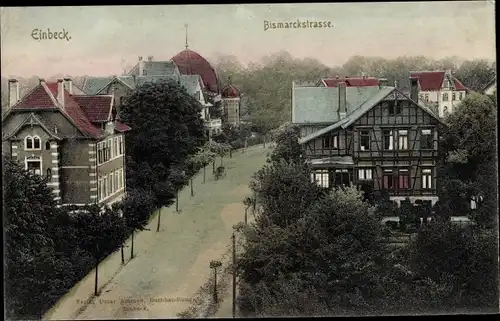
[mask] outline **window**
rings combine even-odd
[[[26,136],[25,141],[25,150],[41,150],[41,142],[40,137],[35,135],[36,136]],[[50,144],[49,147],[50,149]]]
[[[143,75],[147,75],[147,70],[143,70]]]
[[[346,169],[336,169],[335,172],[334,182],[336,186],[343,186],[341,185],[349,186],[350,184],[350,176],[351,176],[348,170]]]
[[[358,180],[372,180],[372,169],[358,169]]]
[[[368,131],[361,131],[360,134],[360,149],[361,151],[365,151],[370,150],[370,132]]]
[[[104,198],[108,197],[108,177],[106,176],[104,176],[102,180],[102,197]]]
[[[463,94],[461,91],[459,94],[459,100],[462,100],[463,98]]]
[[[103,162],[103,148],[102,143],[98,143],[97,146],[97,152],[98,164],[104,163]]]
[[[448,93],[444,93],[442,97],[443,97],[443,101],[448,101]]]
[[[448,107],[446,106],[444,106],[443,111],[443,115],[446,116],[449,114]]]
[[[113,139],[109,139],[108,141],[109,151],[109,159],[113,158],[114,156],[113,143]]]
[[[106,181],[107,179],[106,185],[108,188],[106,192],[106,193],[108,196],[112,194],[113,194],[113,192],[111,184],[111,175],[107,175],[109,176],[106,176]]]
[[[52,178],[51,168],[47,168],[46,172],[46,176],[47,180],[51,180]]]
[[[115,180],[115,176],[114,173],[111,173],[110,176],[110,193],[114,193],[116,190]]]
[[[35,175],[40,175],[41,177],[42,170],[41,165],[41,161],[39,160],[27,160],[26,163],[26,169],[30,174]]]
[[[401,150],[407,150],[408,148],[408,130],[399,130],[398,133],[398,148]]]
[[[420,149],[432,149],[434,148],[432,130],[430,129],[424,129],[421,131],[420,142]]]
[[[120,171],[118,170],[116,171],[115,172],[114,178],[115,182],[115,190],[117,191],[121,189],[119,182],[119,175]]]
[[[114,153],[115,157],[119,156],[120,155],[119,150],[119,139],[117,136],[114,140]]]
[[[124,153],[124,136],[120,136],[120,154],[123,155]]]
[[[429,94],[425,94],[425,101],[428,102],[429,100]]]
[[[393,187],[393,181],[392,170],[384,170],[383,177],[383,184],[382,184],[384,189],[392,189]]]
[[[432,187],[432,170],[430,169],[423,169],[422,172],[422,188],[425,189],[431,189]]]
[[[330,187],[329,186],[329,175],[328,170],[317,170],[311,173],[311,181],[316,183],[320,186],[326,188]]]
[[[323,148],[326,149],[338,149],[338,134],[334,134],[332,135],[324,136],[323,139]]]
[[[48,140],[45,144],[45,148],[46,150],[50,150],[50,146],[51,148],[50,143]]]
[[[408,189],[409,187],[409,170],[407,169],[400,169],[399,172],[399,176],[397,177],[395,177],[395,184],[397,189]]]
[[[387,102],[388,106],[388,110],[390,115],[392,115],[401,114],[401,110],[402,110],[401,106],[401,102],[394,100],[395,101],[391,101]]]
[[[387,150],[393,150],[394,146],[393,147],[394,143],[393,131],[391,130],[383,130],[384,149]]]
[[[456,94],[454,91],[452,94],[452,101],[456,100]]]

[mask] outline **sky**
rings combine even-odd
[[[413,2],[387,3],[283,4],[127,6],[43,7],[2,8],[1,23],[1,40],[2,76],[28,77],[34,75],[46,77],[57,74],[74,75],[116,75],[133,66],[140,57],[153,56],[155,60],[168,60],[184,49],[187,23],[189,49],[196,51],[211,62],[221,55],[235,55],[242,63],[257,62],[261,57],[280,51],[286,51],[296,58],[313,57],[332,67],[345,63],[349,57],[356,55],[386,57],[425,55],[437,59],[452,56],[468,59],[484,58],[492,60],[496,58],[494,1]],[[278,28],[265,30],[266,23],[297,22],[330,22],[330,28]],[[62,36],[66,35],[66,39],[36,40],[39,30],[49,30]]]

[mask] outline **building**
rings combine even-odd
[[[316,83],[318,87],[337,87],[341,83],[345,83],[346,87],[356,87],[375,86],[379,86],[379,80],[376,78],[364,75],[361,77],[347,77],[349,76],[343,77],[337,76],[334,78],[328,78],[322,79]]]
[[[236,86],[231,83],[231,80],[229,80],[229,84],[221,90],[221,97],[222,101],[223,115],[224,123],[227,123],[235,127],[239,127],[241,120],[241,95],[239,90]]]
[[[450,70],[444,71],[425,71],[411,72],[409,77],[414,77],[418,79],[420,94],[420,99],[430,106],[437,109],[439,117],[443,117],[447,114],[453,112],[455,107],[464,99],[467,93],[467,88],[457,79],[452,75]]]
[[[482,89],[483,94],[488,95],[495,95],[496,93],[496,75],[485,87],[484,85],[483,91]]]
[[[418,199],[429,201],[433,204],[437,201],[437,188],[436,165],[438,154],[438,125],[443,122],[425,106],[419,103],[419,87],[417,78],[411,78],[412,88],[409,96],[397,88],[388,85],[386,79],[381,79],[378,86],[356,87],[348,87],[342,82],[336,87],[292,87],[292,122],[300,127],[300,143],[303,147],[306,160],[313,168],[312,179],[322,186],[328,188],[334,186],[355,184],[363,190],[367,199],[372,199],[376,192],[387,192],[391,199],[399,203],[408,196],[412,202]]]
[[[220,133],[222,124],[220,119],[212,119],[210,116],[210,107],[213,105],[208,101],[203,82],[200,76],[196,74],[190,75],[181,74],[176,64],[171,61],[155,61],[151,55],[146,62],[139,56],[138,63],[124,76],[100,77],[90,77],[84,80],[83,89],[87,94],[95,95],[112,94],[115,96],[115,107],[119,107],[123,99],[138,87],[145,83],[155,83],[169,81],[173,81],[179,83],[192,96],[199,102],[202,108],[201,112],[201,116],[204,121],[208,133]]]
[[[74,93],[71,79],[61,79],[53,83],[45,82],[42,78],[37,86],[23,97],[19,98],[19,83],[12,78],[9,82],[9,110],[2,118],[3,135],[2,142],[5,153],[23,164],[25,169],[32,173],[47,178],[48,186],[52,187],[55,199],[63,205],[82,205],[93,203],[109,205],[121,200],[125,195],[125,144],[124,133],[131,129],[119,121],[113,107],[113,95],[78,95]]]

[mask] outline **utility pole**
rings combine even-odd
[[[233,275],[232,300],[232,315],[234,319],[236,316],[236,246],[235,239],[235,235],[234,231],[232,235],[233,255]]]

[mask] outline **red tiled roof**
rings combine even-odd
[[[444,71],[426,71],[422,72],[412,72],[410,77],[417,77],[419,80],[420,88],[422,91],[426,91],[441,90],[443,82],[445,78],[446,72]],[[456,90],[465,90],[467,89],[459,80],[452,76],[453,82],[454,80],[454,85]]]
[[[215,93],[219,93],[219,83],[217,74],[212,66],[202,56],[195,52],[191,50],[187,49],[179,53],[171,59],[178,66],[179,70],[182,74],[195,75],[195,74],[200,75],[202,79],[205,86],[209,90]]]
[[[374,86],[378,86],[379,82],[377,78],[369,77],[365,77],[353,78],[349,77],[349,78],[338,78],[323,79],[323,81],[327,87],[338,87],[339,82],[345,82],[347,87],[355,87]]]
[[[445,71],[426,71],[422,72],[412,72],[409,77],[415,77],[419,79],[420,89],[424,91],[440,90],[442,86],[444,79],[445,75]]]
[[[239,89],[235,86],[231,84],[226,86],[221,90],[221,94],[222,98],[236,98],[240,97],[240,93]]]
[[[36,87],[19,101],[19,102],[12,107],[14,109],[28,108],[33,109],[38,109],[57,108],[54,103],[49,94],[42,85],[39,85]]]
[[[458,79],[454,78],[454,81],[456,90],[467,90],[467,89]]]
[[[94,137],[98,137],[102,134],[102,130],[98,127],[92,124],[77,102],[73,98],[65,89],[64,92],[64,111],[68,114],[75,124],[79,130],[86,134]],[[47,86],[55,98],[58,94],[58,83],[46,83]]]
[[[132,129],[128,126],[124,124],[117,120],[115,122],[115,129],[120,132],[123,132],[131,130]]]
[[[104,122],[108,120],[112,106],[112,96],[104,95],[89,96],[85,95],[74,95],[73,98],[78,104],[85,113],[91,122]]]

